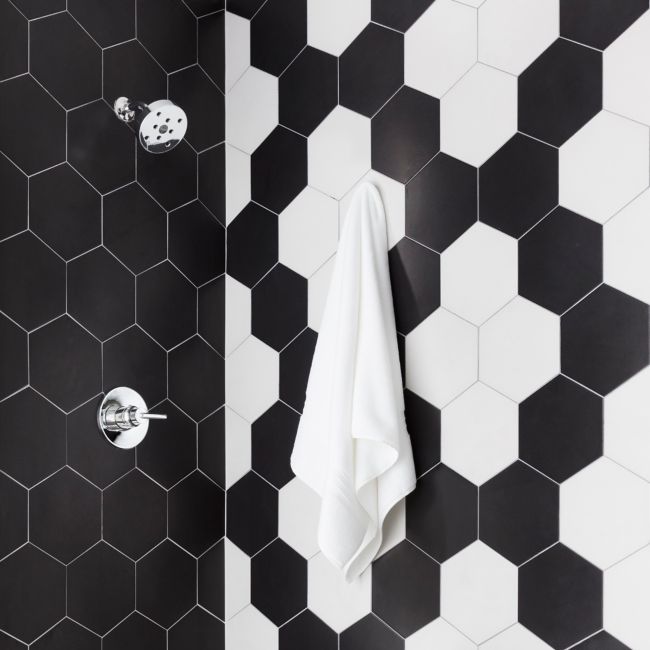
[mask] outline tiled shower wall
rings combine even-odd
[[[175,650],[223,648],[224,416],[223,306],[225,253],[223,1],[213,0],[0,0],[0,649],[5,650]],[[115,118],[111,104],[120,95],[147,102],[169,97],[187,110],[190,125],[185,142],[160,157],[143,152],[130,129]],[[145,442],[135,451],[116,450],[104,441],[95,421],[101,393],[121,384],[139,391],[153,410],[167,414],[168,420],[153,422]]]
[[[226,354],[226,485],[228,492],[225,617],[227,650],[515,650],[648,650],[650,646],[650,457],[649,364],[650,242],[650,17],[647,0],[229,0],[226,15],[226,155],[228,247]],[[342,221],[352,189],[364,178],[377,184],[388,213],[392,281],[405,377],[407,418],[419,477],[417,489],[393,515],[381,557],[359,581],[347,586],[319,553],[316,540],[319,499],[293,477],[288,464]]]

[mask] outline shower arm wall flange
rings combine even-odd
[[[120,97],[114,101],[114,111],[119,120],[128,124],[134,122],[137,114],[146,108],[146,104],[143,102],[130,100],[126,97]]]

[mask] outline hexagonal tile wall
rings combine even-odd
[[[220,411],[223,425],[225,240],[225,10],[220,0],[116,0],[109,6],[99,0],[0,0],[0,186],[0,418],[0,590],[0,647],[85,650],[147,648],[184,647],[223,647],[223,607],[224,573],[216,557],[225,526],[223,489],[212,482],[212,477],[225,484],[224,438],[211,417]],[[152,156],[139,146],[133,132],[116,119],[111,105],[120,94],[145,103],[170,96],[191,116],[186,141],[164,156]],[[111,447],[97,429],[97,411],[103,392],[120,385],[131,386],[143,395],[148,406],[169,417],[151,428],[146,444],[136,452]],[[197,592],[197,560],[167,538],[167,534],[206,559],[199,573],[203,591]],[[211,489],[197,489],[193,482],[200,475]],[[206,417],[201,426],[201,447],[197,450],[198,420]],[[193,373],[199,373],[202,384],[187,384]],[[198,596],[209,611],[194,611]],[[142,615],[136,609],[136,560],[137,588]]]

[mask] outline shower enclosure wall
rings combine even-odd
[[[224,3],[174,0],[15,0],[0,0],[0,649],[96,650],[223,648],[224,422],[223,310],[224,306]],[[148,153],[138,144],[135,132],[116,118],[112,105],[120,95],[148,101],[168,97],[191,116],[185,140],[163,155]],[[152,422],[147,438],[134,450],[113,449],[97,427],[97,409],[103,393],[119,386],[135,388],[153,411],[166,414],[168,420]]]

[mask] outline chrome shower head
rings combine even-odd
[[[154,101],[150,104],[130,100],[125,97],[119,97],[114,104],[114,110],[119,119],[127,123],[134,123],[137,129],[139,142],[146,151],[153,153],[164,153],[173,149],[182,141],[187,130],[188,122],[185,112],[178,106],[171,101],[166,99]]]

